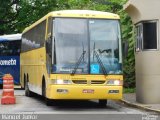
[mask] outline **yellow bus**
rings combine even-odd
[[[20,60],[21,60],[21,85],[25,88],[25,92],[26,96],[32,96],[33,92],[40,95],[44,96],[47,104],[49,106],[52,100],[87,100],[94,99],[99,100],[100,105],[107,105],[107,99],[121,99],[122,97],[123,84],[122,63],[122,52],[121,41],[120,22],[119,24],[120,17],[115,14],[106,12],[87,10],[63,10],[61,11],[57,11],[51,12],[30,26],[25,29],[22,34],[22,40]]]

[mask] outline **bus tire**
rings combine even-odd
[[[32,93],[29,89],[29,81],[27,80],[25,80],[25,96],[30,97],[34,96],[33,95],[33,91]]]
[[[43,76],[42,85],[42,96],[44,97],[46,105],[49,106],[53,105],[52,104],[52,101],[46,97],[46,85],[44,77]]]
[[[106,107],[107,103],[107,100],[101,100],[100,98],[99,102],[99,106],[102,107]]]
[[[45,98],[45,102],[47,106],[51,106],[52,104],[52,100],[51,100],[47,98]]]

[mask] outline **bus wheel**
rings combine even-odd
[[[33,95],[33,91],[32,93],[29,89],[29,81],[28,83],[26,79],[25,82],[25,96],[30,97],[34,96]]]
[[[46,84],[44,79],[43,78],[42,87],[42,96],[44,97],[46,105],[49,106],[53,105],[52,104],[52,101],[46,97]]]
[[[51,106],[52,105],[52,101],[50,99],[46,98],[45,97],[45,102],[47,106]]]
[[[107,100],[99,100],[99,106],[102,107],[106,107],[107,103]]]

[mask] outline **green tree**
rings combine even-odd
[[[124,83],[124,87],[129,88],[134,88],[135,86],[135,63],[134,48],[135,41],[134,38],[135,40],[134,26],[132,24],[131,18],[123,11],[120,12],[121,17],[122,31],[122,35],[123,41],[127,41],[129,44],[128,55],[124,60],[123,62],[124,66],[123,64],[124,78],[125,78],[124,81],[125,79]]]
[[[16,27],[17,31],[22,32],[24,29],[26,27],[33,23],[45,15],[49,12],[55,10],[57,6],[56,1],[57,0],[21,0],[19,4],[20,5],[19,14],[17,18],[17,25]]]
[[[12,33],[16,33],[17,31],[15,30],[17,15],[18,17],[19,5],[18,7],[19,0],[0,0],[0,35]]]

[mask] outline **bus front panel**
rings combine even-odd
[[[50,82],[47,88],[47,98],[52,99],[122,99],[123,82],[123,78],[122,75],[111,75],[107,76],[99,75],[77,75],[73,76],[67,75],[60,75],[56,74],[58,75],[51,75],[51,80],[49,80]]]

